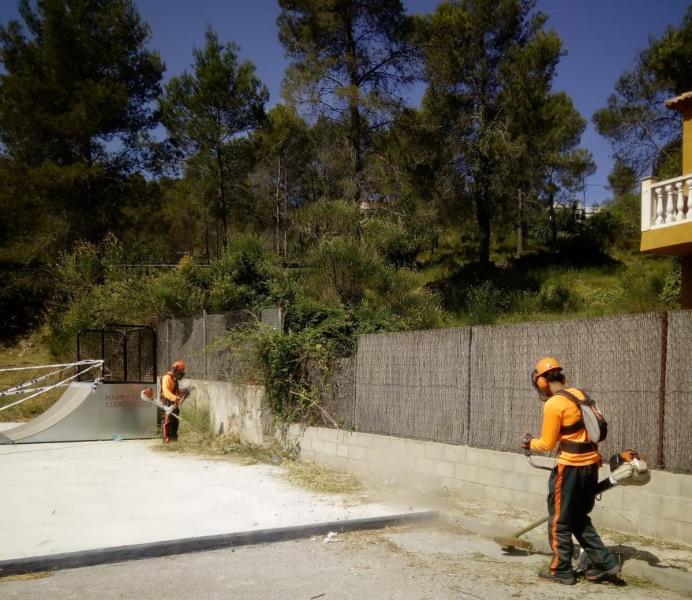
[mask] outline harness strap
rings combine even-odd
[[[566,435],[578,432],[585,428],[585,424],[583,420],[579,418],[579,420],[572,424],[567,426],[562,426],[560,430],[560,435]]]
[[[598,449],[598,445],[593,442],[579,442],[564,440],[559,443],[559,450],[565,452],[573,454],[583,454],[595,451]]]
[[[583,401],[566,389],[563,389],[559,391],[554,395],[561,395],[567,398],[579,406],[582,404],[590,404],[591,400],[587,393],[582,390],[578,390],[583,394],[584,398]]]
[[[570,392],[564,389],[556,393],[556,395],[560,395],[570,400],[581,409],[581,404],[588,404],[590,400],[589,396],[584,391],[580,390],[580,392],[585,396],[583,401]],[[582,418],[572,424],[567,426],[562,426],[560,430],[560,435],[568,435],[585,429],[585,424]],[[571,452],[575,454],[579,452]],[[586,450],[587,452],[592,450]]]

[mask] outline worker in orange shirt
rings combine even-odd
[[[570,585],[576,583],[576,576],[572,565],[573,551],[573,534],[588,555],[593,566],[585,572],[585,579],[597,581],[618,575],[620,568],[619,563],[606,547],[592,524],[589,514],[593,508],[597,494],[598,472],[601,461],[597,443],[590,441],[580,408],[574,400],[586,400],[586,394],[577,388],[566,388],[562,365],[554,358],[547,357],[539,360],[532,374],[532,381],[544,403],[541,437],[535,439],[528,432],[522,440],[521,447],[527,451],[550,452],[558,445],[559,451],[556,463],[549,480],[548,507],[549,516],[548,525],[549,541],[553,556],[549,569],[539,572],[539,577],[559,583]]]
[[[185,364],[181,359],[172,364],[171,370],[162,377],[160,399],[163,405],[168,408],[173,406],[172,410],[166,410],[162,428],[163,440],[165,444],[171,441],[177,441],[179,424],[180,406],[186,395],[186,391],[181,391],[179,383],[185,376]]]

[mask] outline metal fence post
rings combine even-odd
[[[207,361],[207,315],[206,310],[203,310],[202,316],[203,338],[203,372],[204,378],[206,381],[208,372]]]
[[[167,322],[166,333],[167,331],[166,350],[167,361],[166,372],[172,363],[171,356],[171,324],[172,320],[168,318]]]
[[[660,361],[659,401],[658,406],[658,433],[657,464],[661,469],[665,468],[665,434],[666,430],[665,421],[665,411],[667,367],[668,324],[668,312],[663,312],[661,320]]]
[[[353,409],[353,427],[354,431],[358,431],[357,422],[357,385],[358,363],[358,358],[360,343],[358,340],[356,351],[354,356],[353,365],[353,395],[352,399]]]
[[[471,386],[472,364],[471,353],[472,349],[473,327],[469,327],[467,354],[467,391],[466,406],[465,429],[465,445],[470,447],[471,423],[471,407],[472,405],[471,398],[472,384]]]

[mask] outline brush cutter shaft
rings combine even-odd
[[[495,541],[502,546],[507,547],[515,547],[527,550],[532,550],[532,545],[528,541],[517,539],[522,535],[532,530],[548,521],[549,517],[545,516],[540,519],[533,522],[521,529],[513,533],[508,537],[496,537]],[[607,491],[618,484],[609,477],[598,482],[596,491],[597,495]],[[552,468],[545,466],[535,464],[531,459],[531,454],[525,453],[530,464],[535,468],[552,471]]]
[[[516,538],[539,526],[548,521],[549,517],[545,515],[545,517],[535,521],[524,528],[518,531],[513,533],[511,537]]]

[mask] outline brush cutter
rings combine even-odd
[[[178,415],[172,412],[177,407],[181,406],[188,397],[190,393],[194,388],[188,388],[181,390],[182,397],[180,402],[176,405],[173,404],[166,406],[161,401],[156,399],[154,392],[150,386],[142,390],[140,394],[140,400],[144,402],[150,403],[155,405],[167,414],[170,414],[181,422],[182,420]]]
[[[597,491],[598,495],[618,485],[645,485],[650,479],[650,474],[647,463],[635,452],[631,450],[626,450],[612,456],[609,461],[611,472],[610,476],[598,482]],[[549,516],[546,516],[507,536],[499,536],[492,539],[505,549],[519,549],[527,551],[533,550],[533,545],[528,541],[519,537],[548,521]],[[527,460],[532,467],[545,470],[552,471],[552,468],[534,463],[530,452],[526,452]]]

